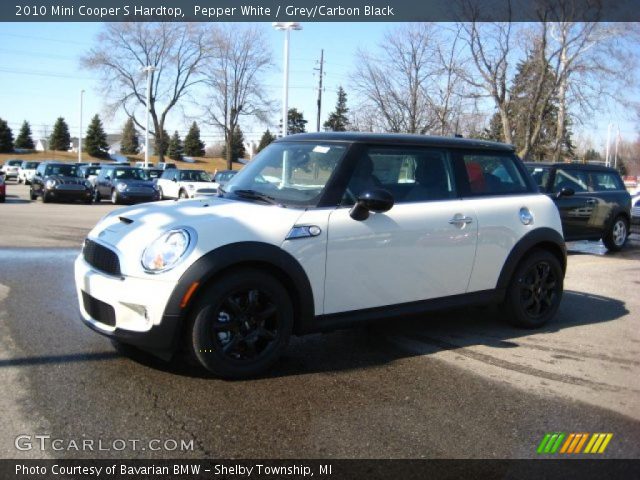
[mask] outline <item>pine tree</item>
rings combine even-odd
[[[176,160],[182,160],[183,156],[183,145],[179,135],[178,131],[176,130],[171,138],[169,142],[168,149],[168,155],[171,159]]]
[[[183,147],[184,145],[184,155],[198,157],[204,156],[205,152],[205,144],[201,141],[200,136],[200,130],[196,122],[194,121],[191,126],[184,140]]]
[[[8,153],[13,152],[13,134],[6,121],[0,118],[0,153]]]
[[[84,143],[86,152],[93,157],[103,157],[107,156],[108,145],[105,132],[101,121],[97,113],[92,119],[88,127]]]
[[[349,123],[347,115],[349,111],[346,105],[347,100],[347,96],[342,86],[340,86],[337,93],[337,101],[335,109],[329,116],[327,121],[323,125],[326,130],[338,132],[348,131]]]
[[[239,158],[243,158],[245,156],[244,139],[243,133],[238,125],[236,127],[233,134],[232,143],[232,149],[231,156],[232,162],[237,162]],[[222,152],[222,157],[226,158],[227,154],[226,144]]]
[[[35,146],[32,138],[32,134],[31,129],[29,123],[25,120],[22,125],[19,134],[14,143],[14,147],[20,149],[34,150]]]
[[[120,151],[122,154],[129,155],[134,155],[138,153],[140,145],[139,144],[138,133],[135,127],[133,119],[129,118],[123,127]]]
[[[169,136],[166,130],[162,130],[160,135],[156,134],[154,140],[155,154],[161,157],[166,155],[168,149],[169,143]]]
[[[263,134],[260,140],[259,144],[257,148],[257,152],[261,151],[267,146],[275,140],[276,138],[274,135],[273,136],[268,128]]]
[[[304,133],[306,132],[306,125],[308,121],[304,119],[302,112],[299,112],[296,108],[291,108],[288,112],[288,134],[291,135],[291,134]]]
[[[49,150],[60,151],[68,151],[70,146],[71,140],[68,126],[63,118],[59,117],[54,125],[52,133],[49,139]]]

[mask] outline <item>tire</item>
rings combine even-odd
[[[120,199],[118,194],[116,190],[114,189],[112,189],[111,196],[111,203],[115,205],[120,204]]]
[[[101,201],[101,196],[99,192],[96,187],[96,189],[94,191],[93,199],[94,203],[100,203]]]
[[[33,191],[33,189],[30,189],[30,200],[34,201],[37,200],[37,196]]]
[[[187,193],[186,191],[181,189],[179,192],[178,198],[181,199],[185,199],[189,198]]]
[[[160,200],[164,200],[165,198],[163,194],[162,186],[161,188],[159,185],[158,189],[159,195]]]
[[[44,193],[43,191],[41,198],[43,203],[49,203],[50,201],[50,199],[45,191]]]
[[[6,197],[4,196],[0,196],[0,203],[5,203]]]
[[[229,379],[240,379],[254,377],[268,370],[278,359],[287,346],[293,326],[293,309],[291,300],[286,290],[279,281],[269,274],[253,269],[240,269],[230,272],[207,288],[200,296],[191,313],[191,328],[187,343],[193,357],[206,369],[218,377]]]
[[[545,250],[534,250],[521,261],[509,283],[504,304],[508,322],[517,327],[526,328],[538,328],[544,325],[556,314],[562,298],[564,276],[560,262],[553,254]]]
[[[618,252],[624,247],[629,235],[629,221],[623,216],[621,215],[615,218],[607,232],[602,239],[604,244],[609,251]]]

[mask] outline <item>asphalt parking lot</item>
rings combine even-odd
[[[91,332],[77,320],[72,264],[84,236],[100,217],[115,207],[108,205],[45,204],[27,201],[27,187],[9,184],[7,203],[0,206],[0,382],[4,390],[0,398],[0,458],[84,457],[340,458],[535,458],[537,445],[546,432],[612,432],[614,436],[604,456],[611,458],[638,458],[640,454],[640,301],[638,294],[640,242],[636,235],[621,254],[606,254],[599,243],[571,243],[564,297],[557,319],[541,330],[525,331],[506,326],[496,309],[468,309],[430,315],[426,318],[396,319],[370,327],[293,339],[285,357],[268,377],[242,382],[223,382],[177,362],[166,364],[139,353],[114,348],[110,341]],[[194,451],[17,451],[14,445],[16,435],[43,433],[62,439],[162,439],[193,440]]]

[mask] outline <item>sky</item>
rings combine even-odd
[[[79,58],[93,46],[102,27],[101,23],[3,23],[0,33],[0,118],[6,119],[16,135],[23,120],[29,120],[35,140],[49,134],[57,117],[64,117],[70,127],[72,136],[77,136],[79,131],[80,91],[85,90],[83,106],[83,130],[94,113],[100,114],[108,133],[120,133],[125,119],[122,114],[110,119],[104,116],[104,100],[96,73],[81,69]],[[325,69],[322,115],[322,123],[335,106],[337,86],[343,85],[349,94],[349,80],[358,49],[370,49],[382,41],[384,33],[400,25],[389,23],[309,23],[302,23],[303,30],[291,32],[289,106],[300,109],[308,121],[308,131],[315,131],[318,76],[317,68],[321,49],[324,49]],[[595,148],[603,148],[608,122],[619,123],[622,138],[634,139],[637,135],[635,122],[614,111],[594,118],[576,133],[592,138]],[[264,26],[271,49],[275,66],[265,77],[264,81],[274,99],[281,100],[284,33],[275,30],[266,22]],[[178,130],[183,137],[191,122],[180,109],[174,109],[167,122],[167,132]],[[249,124],[242,125],[246,140],[257,140],[269,125]],[[200,122],[203,140],[209,144],[222,139],[222,133]],[[276,130],[281,113],[276,109],[270,126],[272,131]],[[195,113],[192,106],[187,106],[186,116]]]

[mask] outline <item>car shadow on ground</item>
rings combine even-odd
[[[426,315],[390,319],[360,327],[293,338],[283,357],[272,370],[261,378],[269,378],[333,372],[380,367],[400,359],[478,345],[483,345],[498,348],[515,348],[519,346],[517,340],[534,334],[551,333],[566,329],[616,320],[629,313],[624,302],[612,298],[566,290],[559,311],[553,320],[540,329],[529,330],[512,327],[505,321],[503,313],[496,307],[477,307],[430,313]],[[140,364],[175,375],[199,378],[211,378],[208,373],[181,358],[176,358],[168,363],[131,347],[115,344],[119,353]],[[412,348],[405,348],[402,344],[412,344]]]
[[[31,203],[31,201],[30,200],[21,198],[19,195],[6,195],[6,199],[5,201],[8,205],[9,203],[14,204],[22,204]]]

